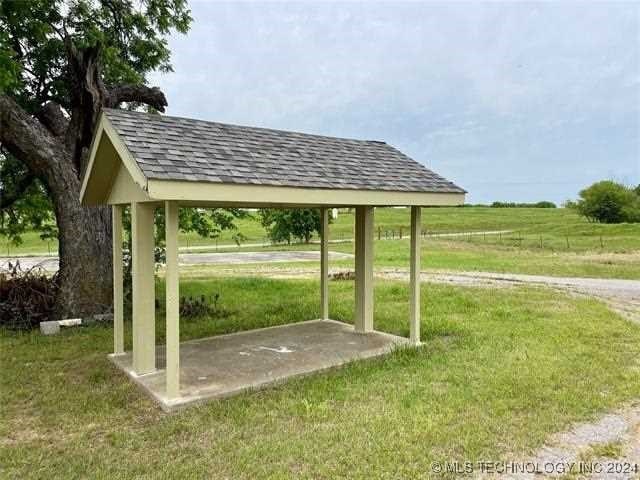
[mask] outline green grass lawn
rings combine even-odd
[[[112,348],[112,328],[104,326],[73,329],[55,337],[0,332],[0,474],[1,478],[456,478],[456,474],[432,475],[431,461],[513,460],[541,445],[547,436],[575,421],[584,420],[640,395],[640,328],[619,318],[596,301],[572,298],[543,289],[515,288],[506,290],[472,289],[425,284],[422,295],[422,349],[402,350],[378,360],[362,361],[341,369],[293,381],[276,388],[203,405],[166,416],[104,357]],[[234,313],[224,320],[182,320],[182,340],[318,317],[318,282],[227,278],[184,280],[181,293],[220,293],[222,305]],[[397,282],[376,282],[375,328],[400,335],[408,334],[408,285]],[[350,322],[353,309],[353,282],[331,282],[331,317]],[[163,342],[163,313],[159,311],[157,338]],[[130,325],[127,321],[127,338],[130,344]]]

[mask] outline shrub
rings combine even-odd
[[[232,313],[219,305],[220,297],[220,293],[216,293],[207,298],[205,295],[197,296],[184,296],[180,298],[179,311],[180,318],[196,318],[200,317],[219,318],[224,318],[229,316]]]
[[[541,201],[533,204],[533,207],[538,208],[556,208],[556,204],[552,202],[548,201]]]
[[[23,270],[18,261],[14,264],[10,263],[6,269],[0,270],[0,326],[16,330],[26,330],[38,327],[40,322],[51,320],[53,315],[56,295],[58,289],[57,274],[49,277],[44,270],[39,267]]]
[[[580,192],[580,198],[577,202],[569,204],[581,214],[591,221],[606,223],[640,222],[640,198],[634,190],[623,185],[612,181],[603,181],[597,182]]]

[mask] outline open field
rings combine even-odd
[[[168,416],[160,411],[104,358],[113,346],[111,327],[84,327],[53,337],[3,332],[0,336],[1,385],[0,462],[3,478],[80,478],[91,472],[94,478],[129,478],[136,475],[157,478],[196,477],[219,478],[387,478],[396,477],[455,478],[455,475],[434,475],[429,468],[433,460],[513,459],[540,446],[548,435],[569,423],[590,418],[640,394],[640,328],[617,317],[596,301],[570,298],[544,289],[513,288],[506,291],[426,285],[423,290],[423,348],[416,351],[399,351],[384,359],[356,363],[343,369],[295,381],[277,388],[210,404]],[[304,320],[318,316],[318,283],[311,280],[223,279],[191,279],[183,281],[182,294],[220,293],[222,305],[233,313],[223,320],[182,320],[182,339]],[[408,331],[408,287],[405,283],[385,281],[376,283],[376,328],[405,336]],[[350,322],[353,308],[353,282],[331,282],[331,317]],[[157,339],[163,342],[163,318],[159,311]],[[130,343],[130,325],[127,321],[127,338]]]
[[[510,247],[536,251],[575,252],[593,251],[600,252],[640,252],[640,224],[625,224],[611,225],[590,223],[572,211],[566,209],[506,208],[468,207],[462,208],[423,208],[423,229],[430,233],[475,232],[511,230],[511,233],[499,235],[481,235],[446,239],[450,241],[472,243],[484,246]],[[409,230],[410,218],[408,209],[380,208],[376,210],[376,236],[379,228],[382,239],[393,234],[397,238],[402,230],[404,238]],[[0,237],[0,255],[8,255],[57,252],[56,241],[42,241],[35,232],[24,235],[24,243],[18,247],[7,245],[6,239]],[[252,213],[253,217],[236,221],[239,230],[247,239],[245,243],[268,243],[266,233],[258,220],[257,213]],[[335,240],[353,239],[353,213],[344,211],[330,227],[330,237]],[[193,233],[181,234],[180,243],[182,247],[216,246],[215,240],[202,238]],[[224,231],[217,241],[219,245],[233,244],[232,232]],[[434,237],[433,241],[442,241]]]
[[[503,272],[545,275],[640,279],[640,224],[605,225],[588,223],[572,211],[564,209],[499,208],[469,207],[465,208],[432,208],[423,210],[423,226],[429,233],[512,230],[509,234],[450,237],[426,237],[422,244],[422,265],[424,269]],[[409,213],[407,209],[376,209],[376,237],[379,227],[381,238],[375,245],[375,267],[407,267],[409,259],[409,243],[405,233],[409,230]],[[330,246],[334,252],[352,253],[353,217],[352,213],[341,213],[337,221],[329,227],[334,240],[346,240]],[[320,246],[313,244],[225,247],[216,248],[214,243],[208,251],[317,250]],[[49,251],[34,232],[25,236],[25,245],[8,250],[14,254],[30,254]],[[248,242],[264,242],[264,231],[256,220],[244,219],[239,222],[240,231],[249,238]],[[181,247],[211,244],[211,240],[182,234]],[[353,264],[349,261],[332,262],[332,266],[348,268]],[[231,240],[226,232],[218,243],[228,245]],[[395,240],[384,240],[394,231]],[[396,238],[403,229],[403,240]]]

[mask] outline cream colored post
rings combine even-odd
[[[420,345],[420,266],[421,232],[421,208],[416,206],[411,206],[411,212],[410,267],[410,339],[413,344]]]
[[[114,355],[124,354],[124,337],[123,314],[123,266],[122,237],[123,232],[122,225],[122,219],[123,205],[112,205],[112,241],[113,263],[113,311],[114,333]]]
[[[169,400],[180,396],[180,371],[179,332],[179,276],[178,253],[178,204],[174,201],[165,201],[166,273],[165,277],[166,289],[166,395]]]
[[[373,330],[373,237],[374,211],[373,207],[364,206],[362,207],[356,207],[355,236],[355,328],[357,332],[365,333]]]
[[[321,222],[321,319],[325,320],[329,318],[329,308],[328,285],[328,242],[329,238],[328,215],[328,208],[320,208]]]
[[[155,372],[155,296],[154,273],[154,215],[155,205],[146,203],[134,202],[131,206],[132,252],[132,272],[133,338],[133,368],[135,373],[139,375]]]

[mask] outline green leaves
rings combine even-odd
[[[587,219],[603,223],[618,223],[627,222],[631,223],[640,222],[640,196],[637,192],[638,189],[633,189],[612,181],[607,180],[594,183],[594,184],[580,192],[581,199],[574,203],[569,204]]]
[[[84,53],[89,49],[99,52],[99,70],[104,84],[108,87],[120,84],[144,84],[148,73],[156,70],[171,71],[170,54],[166,37],[173,29],[186,34],[192,20],[185,0],[34,0],[22,1],[0,0],[0,93],[8,93],[27,112],[35,116],[49,100],[58,103],[66,113],[82,117],[86,112],[77,114],[78,102],[73,106],[72,89],[79,81],[87,77],[86,66],[82,65]],[[28,229],[40,229],[47,238],[57,233],[53,227],[53,208],[46,189],[37,181],[27,189],[21,187],[21,179],[28,173],[22,162],[26,159],[4,156],[0,152],[0,194],[15,196],[19,192],[20,200],[0,203],[0,234],[8,235],[13,242],[19,242],[21,233]],[[221,229],[228,228],[230,221],[224,214],[204,215],[202,219],[184,219],[190,227],[211,236]],[[86,145],[90,140],[90,130],[85,128],[82,132]]]
[[[0,154],[0,198],[4,204],[0,210],[0,235],[5,236],[12,245],[20,245],[22,241],[22,235],[28,231],[34,229],[41,230],[43,239],[56,238],[57,232],[54,221],[52,204],[42,184],[31,176],[24,165],[11,156]]]
[[[293,237],[308,244],[313,235],[314,231],[319,233],[321,228],[320,214],[318,209],[262,209],[260,213],[262,225],[266,228],[270,239],[274,242],[285,242],[290,243]]]
[[[71,108],[67,77],[67,50],[65,46],[65,38],[77,49],[100,46],[103,80],[106,85],[114,85],[124,83],[145,83],[147,74],[153,70],[171,71],[170,54],[166,37],[172,30],[184,33],[188,32],[192,19],[185,0],[142,0],[134,2],[129,0],[74,0],[70,2],[55,0],[31,0],[27,2],[4,1],[0,5],[0,91],[8,91],[14,95],[22,106],[32,113],[49,100],[54,100],[65,108]]]
[[[236,230],[237,228],[234,221],[239,218],[246,218],[250,216],[246,210],[230,208],[229,209],[217,208],[201,208],[183,207],[179,209],[179,229],[184,233],[194,232],[202,237],[214,239],[218,237],[223,230]],[[165,239],[165,215],[164,208],[158,208],[155,213],[156,239],[156,244],[160,245],[164,245]],[[126,208],[123,218],[123,224],[126,232],[131,232],[131,222],[129,209]],[[238,243],[245,237],[238,231],[234,237]]]

